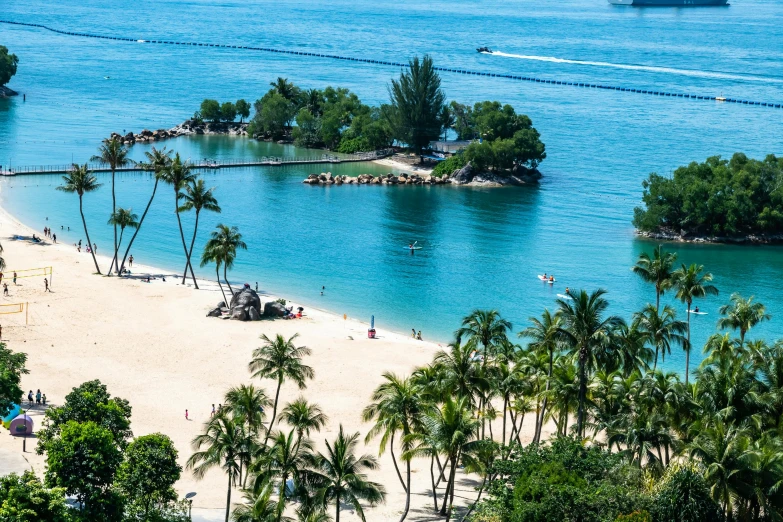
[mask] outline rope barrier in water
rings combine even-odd
[[[773,108],[783,108],[783,104],[712,96],[708,96],[685,93],[671,92],[578,82],[572,82],[500,73],[492,73],[462,69],[449,68],[437,66],[433,68],[438,71],[465,75],[490,77],[544,84],[608,90],[655,96],[712,101]],[[147,44],[155,44],[210,47],[216,48],[245,50],[340,60],[377,65],[399,67],[409,67],[409,64],[380,60],[376,60],[310,52],[260,47],[209,43],[154,40],[110,36],[59,30],[40,24],[27,23],[4,20],[0,20],[0,23],[37,28],[64,35]]]

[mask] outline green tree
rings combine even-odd
[[[173,187],[175,199],[175,211],[183,249],[187,262],[186,270],[189,265],[195,289],[199,288],[192,267],[189,262],[189,252],[186,244],[180,216],[180,210],[179,202],[182,197],[182,192],[189,185],[195,181],[196,177],[191,171],[191,166],[189,162],[181,160],[179,153],[176,153],[174,159],[161,172],[159,177],[165,183]]]
[[[660,310],[660,298],[666,290],[670,289],[672,285],[672,268],[677,257],[677,253],[663,252],[663,245],[658,245],[654,251],[652,259],[646,252],[640,254],[636,264],[630,269],[636,274],[642,278],[645,282],[651,283],[655,286],[656,298],[656,310]]]
[[[179,480],[182,467],[177,463],[178,453],[172,441],[168,436],[158,433],[137,437],[128,447],[125,452],[125,459],[120,466],[117,473],[116,484],[130,502],[138,505],[145,520],[150,520],[156,510],[156,506],[165,505],[176,500],[177,496],[173,486]]]
[[[672,284],[676,291],[676,298],[687,305],[686,313],[687,335],[686,342],[684,346],[686,354],[685,383],[687,385],[689,378],[689,361],[691,348],[690,333],[690,324],[691,306],[695,298],[703,298],[709,295],[718,295],[719,291],[715,286],[709,284],[713,278],[712,274],[708,273],[703,273],[704,268],[703,265],[692,264],[689,266],[682,264],[681,268],[677,269],[672,275]]]
[[[218,101],[213,99],[206,99],[202,101],[200,108],[200,114],[203,119],[212,121],[214,123],[219,122],[222,116],[221,111],[221,107]]]
[[[303,364],[302,359],[311,354],[311,350],[304,346],[296,346],[293,342],[297,339],[298,333],[287,339],[278,333],[272,340],[263,333],[260,339],[265,343],[260,347],[255,349],[249,367],[253,377],[262,378],[268,378],[277,381],[277,385],[273,407],[273,413],[270,422],[270,428],[275,422],[281,386],[287,380],[293,381],[301,390],[306,389],[306,380],[314,378],[314,372],[311,367]],[[270,429],[266,434],[265,444],[269,437]]]
[[[15,54],[9,54],[8,49],[4,46],[0,45],[0,87],[5,86],[17,72],[18,58]]]
[[[79,197],[79,208],[88,245],[92,245],[89,235],[83,210],[83,195],[96,190],[102,185],[97,182],[97,178],[88,169],[86,162],[84,165],[73,164],[72,169],[69,173],[63,176],[63,184],[55,188],[58,190],[69,193],[76,193]],[[101,274],[95,255],[94,249],[90,248],[91,253],[97,273]]]
[[[35,451],[40,455],[47,451],[49,443],[58,436],[63,426],[70,422],[82,423],[91,422],[109,431],[113,438],[115,444],[121,449],[127,445],[127,440],[133,435],[130,427],[131,407],[126,399],[111,396],[108,392],[107,387],[98,380],[88,381],[73,389],[65,398],[63,405],[58,407],[49,407],[46,411],[43,426],[37,433],[39,443]]]
[[[24,391],[20,388],[21,376],[29,373],[25,366],[27,358],[27,354],[23,353],[16,353],[7,348],[6,344],[0,342],[0,417],[6,416],[13,406],[22,402]]]
[[[703,472],[694,462],[687,462],[670,465],[659,483],[656,485],[652,509],[656,521],[665,522],[722,522],[723,518],[718,506],[710,496],[709,488],[703,477]]]
[[[136,163],[146,171],[152,172],[154,179],[153,191],[138,224],[124,254],[120,268],[120,272],[122,273],[131,248],[140,230],[145,218],[154,199],[161,176],[161,174],[171,163],[171,152],[164,148],[159,150],[152,146],[151,151],[144,152],[148,161]]]
[[[671,345],[674,343],[684,346],[687,341],[684,335],[687,331],[687,326],[685,322],[676,319],[676,311],[669,305],[664,306],[663,311],[659,312],[658,308],[648,304],[643,310],[635,315],[636,319],[640,322],[640,328],[647,336],[647,341],[655,347],[655,354],[653,370],[657,369],[657,365],[659,354],[662,354],[665,361],[665,355],[671,353]]]
[[[328,417],[317,404],[308,402],[304,397],[299,397],[294,401],[286,405],[282,411],[278,422],[284,422],[296,430],[297,436],[297,441],[301,441],[305,436],[309,436],[312,431],[320,431],[328,422]]]
[[[263,389],[257,388],[253,385],[243,385],[236,387],[232,387],[225,395],[224,404],[226,412],[230,414],[245,425],[247,429],[254,432],[263,429],[263,424],[265,417],[265,408],[271,405],[271,402]]]
[[[383,453],[388,445],[398,477],[406,496],[406,503],[399,522],[405,520],[409,511],[411,494],[411,466],[410,459],[405,459],[406,469],[406,477],[403,481],[394,451],[395,437],[399,432],[401,436],[401,448],[404,454],[413,448],[411,436],[416,428],[424,407],[420,394],[421,390],[410,378],[404,379],[394,374],[387,372],[382,375],[385,381],[374,390],[371,398],[373,402],[364,409],[362,416],[364,421],[375,421],[374,425],[366,435],[365,444],[380,434],[379,455]]]
[[[409,63],[409,70],[401,74],[398,80],[392,80],[390,88],[390,102],[393,109],[394,121],[393,126],[395,138],[407,144],[421,156],[423,148],[427,146],[430,142],[439,138],[442,128],[441,111],[446,97],[441,89],[441,81],[439,75],[435,71],[431,57],[425,55],[421,61],[415,56]]]
[[[298,111],[296,118],[296,127],[293,129],[292,134],[296,144],[303,147],[312,147],[318,144],[322,141],[320,135],[321,121],[312,114],[308,108],[304,107]]]
[[[369,481],[365,471],[378,469],[377,459],[370,455],[356,456],[359,436],[358,432],[351,435],[345,434],[341,424],[337,437],[332,444],[325,440],[326,452],[316,454],[314,469],[317,485],[316,496],[320,503],[325,506],[332,503],[335,505],[335,522],[340,522],[341,503],[350,504],[363,522],[366,520],[361,501],[367,502],[371,507],[385,501],[385,489],[381,484]]]
[[[197,178],[192,180],[186,185],[185,190],[180,196],[184,203],[178,207],[177,214],[195,209],[195,217],[194,230],[190,246],[187,252],[186,259],[186,266],[183,274],[182,283],[184,285],[187,277],[188,267],[191,267],[192,272],[191,258],[197,234],[200,214],[202,210],[218,213],[220,213],[221,209],[213,193],[216,187],[207,188],[203,179]]]
[[[244,122],[244,119],[249,117],[250,113],[251,106],[245,99],[240,99],[235,103],[235,107],[237,114],[240,118],[240,123]]]
[[[768,320],[772,317],[766,313],[766,307],[760,302],[753,303],[753,296],[745,299],[737,293],[733,293],[730,299],[731,303],[721,307],[720,312],[724,317],[720,318],[718,322],[718,328],[724,329],[728,328],[738,330],[740,334],[740,346],[744,345],[745,336],[749,330],[761,322]]]
[[[273,88],[254,104],[255,112],[252,122],[252,129],[253,133],[265,133],[270,135],[275,139],[280,139],[285,133],[286,128],[294,117],[296,113],[296,105]]]
[[[133,213],[131,208],[118,208],[110,217],[107,224],[121,227],[120,228],[120,235],[116,247],[112,261],[112,265],[116,265],[119,249],[121,247],[124,230],[128,228],[135,230],[139,227],[138,215]]]
[[[102,145],[98,148],[98,155],[92,156],[91,161],[96,161],[109,166],[112,174],[112,215],[116,214],[116,205],[115,184],[116,170],[126,166],[132,162],[127,157],[128,151],[117,137],[113,137],[103,141]],[[114,225],[114,244],[115,258],[113,262],[116,264],[116,254],[118,246],[117,229],[117,225]],[[107,275],[111,275],[112,269],[111,265]],[[119,272],[119,266],[114,266],[117,272]]]
[[[271,91],[275,92],[287,100],[294,103],[298,102],[299,97],[301,93],[300,89],[286,78],[278,77],[275,81],[270,83]]]
[[[61,488],[46,489],[34,472],[27,470],[21,476],[14,473],[0,477],[0,520],[10,522],[70,522],[69,509],[65,501],[65,491]]]
[[[233,267],[238,251],[247,249],[246,243],[242,240],[242,236],[237,227],[232,227],[222,224],[218,224],[205,245],[201,260],[202,267],[211,262],[216,263],[216,272],[219,286],[222,288],[219,277],[219,269],[222,265],[225,280],[233,297],[233,290],[227,278],[227,270]],[[229,305],[230,301],[226,299],[226,304]]]
[[[456,131],[458,140],[468,140],[474,138],[476,133],[473,118],[473,111],[470,105],[463,105],[453,100],[449,105],[451,113],[454,117],[454,123],[452,128]]]
[[[237,108],[234,103],[228,101],[221,104],[220,109],[220,119],[226,122],[233,122],[236,117],[238,112]]]
[[[80,423],[72,420],[62,426],[59,435],[51,439],[46,446],[46,470],[45,474],[47,486],[63,488],[68,495],[75,495],[89,521],[115,519],[111,514],[122,509],[111,497],[111,490],[117,470],[122,461],[122,455],[111,432],[92,421]]]
[[[282,516],[280,511],[278,502],[272,499],[275,489],[273,483],[265,482],[263,486],[252,490],[245,490],[243,494],[244,503],[236,507],[231,515],[231,519],[235,522],[294,522],[290,517]]]
[[[295,428],[287,434],[280,432],[275,433],[270,447],[262,459],[257,460],[250,470],[257,475],[256,491],[264,484],[274,479],[279,481],[278,498],[278,522],[282,521],[287,497],[286,492],[288,478],[293,479],[295,484],[300,484],[300,474],[307,469],[312,462],[312,454],[313,446],[311,440],[298,438]]]

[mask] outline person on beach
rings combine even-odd
[[[93,243],[92,252],[96,254],[97,254],[97,244],[95,243]]]
[[[187,408],[185,411],[185,419],[188,420],[189,420],[189,414]]]
[[[212,407],[212,408],[210,416],[212,417],[214,416],[216,412],[215,408],[215,404],[213,402]]]
[[[255,291],[258,292],[258,282],[255,282]],[[1,277],[1,273],[0,275]]]
[[[36,405],[40,405],[41,403],[41,393],[40,389],[38,389],[35,396],[36,400]]]
[[[32,390],[30,390],[28,396],[29,406],[32,407],[33,405],[33,394]]]
[[[52,237],[53,243],[57,243],[57,240],[56,235],[55,233]]]
[[[422,340],[422,336],[421,331],[418,331],[417,336],[416,334],[416,339],[418,340]]]
[[[130,255],[128,261],[128,266],[131,267],[132,267],[133,261],[133,257],[134,256]]]
[[[17,278],[17,274],[15,271],[13,274],[13,282],[16,286],[17,282],[16,284]]]
[[[82,245],[82,241],[81,238],[78,242],[78,248],[80,249]]]
[[[414,329],[412,329],[412,338],[416,338],[416,330]]]
[[[4,296],[9,296],[9,292],[7,283],[4,283],[3,286],[3,290]]]
[[[44,278],[45,290],[45,292],[50,292],[48,279],[46,278]]]
[[[42,394],[42,405],[45,406],[47,401],[46,394]]]

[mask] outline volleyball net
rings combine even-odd
[[[24,313],[24,323],[25,325],[29,324],[29,303],[16,303],[12,304],[0,304],[0,316],[12,314],[19,314]]]
[[[11,269],[3,271],[3,278],[8,279],[12,279],[13,277],[20,278],[49,277],[50,283],[53,275],[53,266],[34,268],[27,269],[11,270]]]

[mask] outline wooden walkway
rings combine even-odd
[[[203,160],[190,162],[191,168],[198,170],[217,170],[227,168],[235,168],[302,165],[336,164],[372,161],[390,156],[394,152],[390,149],[367,153],[334,155],[324,154],[319,157],[263,157],[253,161],[239,160]],[[73,164],[62,165],[13,166],[7,169],[0,169],[0,175],[7,176],[42,174],[66,174],[72,170]],[[115,172],[141,172],[147,170],[138,163],[131,166],[117,168]],[[112,172],[106,164],[95,163],[87,165],[92,172]]]

